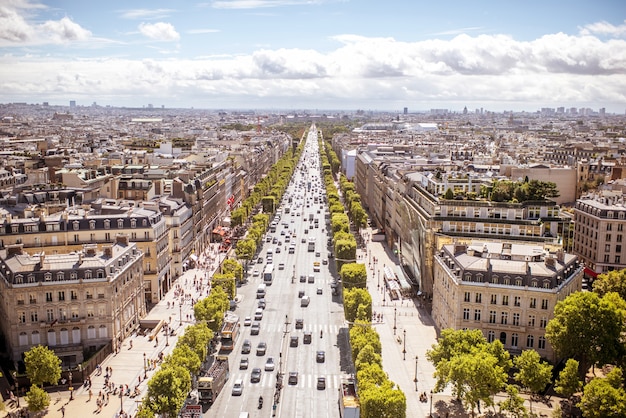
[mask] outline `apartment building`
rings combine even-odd
[[[543,357],[552,361],[557,361],[553,350],[545,336],[545,328],[552,318],[556,303],[573,293],[582,289],[583,267],[575,255],[567,254],[561,250],[551,253],[542,246],[506,242],[476,241],[469,244],[444,244],[434,257],[434,279],[432,316],[438,331],[446,328],[461,329],[480,329],[489,342],[499,339],[511,354],[517,354],[526,349],[534,349]]]
[[[575,226],[573,242],[573,253],[577,255],[585,265],[585,273],[591,281],[601,274],[613,270],[626,269],[626,243],[624,239],[626,235],[626,215],[625,194],[620,191],[604,191],[585,196],[578,200],[574,207],[574,220]]]
[[[115,243],[104,245],[100,252],[95,244],[84,244],[77,250],[68,248],[55,254],[48,253],[42,248],[32,248],[27,252],[22,244],[13,244],[0,251],[0,328],[5,339],[7,352],[12,361],[20,362],[24,353],[35,345],[41,344],[52,348],[62,361],[62,367],[74,367],[103,346],[111,342],[113,350],[138,326],[140,320],[146,313],[143,286],[143,254],[134,243],[130,243],[125,234],[116,234]]]

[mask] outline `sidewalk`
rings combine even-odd
[[[95,416],[117,418],[122,410],[131,416],[135,413],[139,404],[147,392],[147,382],[158,368],[157,362],[161,353],[165,356],[171,352],[177,343],[178,336],[183,334],[184,328],[194,323],[192,301],[207,296],[210,273],[216,269],[216,262],[223,258],[218,255],[212,265],[205,253],[200,258],[199,268],[187,270],[178,278],[173,287],[165,296],[148,314],[144,319],[162,319],[167,321],[175,332],[173,336],[166,335],[164,331],[160,332],[158,338],[149,342],[149,336],[133,335],[124,340],[120,352],[111,354],[101,365],[102,373],[91,373],[92,395],[90,400],[89,390],[79,382],[75,382],[74,399],[70,401],[70,391],[50,393],[51,401],[45,416],[52,418],[63,418],[61,407],[65,407],[65,417],[69,418]],[[99,413],[96,401],[99,394],[103,394],[106,401],[105,375],[109,367],[112,371],[109,381],[119,388],[120,385],[127,385],[132,393],[137,385],[141,395],[133,398],[126,396],[121,397],[112,393],[108,397],[108,401]],[[16,413],[17,407],[7,408],[7,414]],[[23,408],[28,405],[22,396],[19,403]]]

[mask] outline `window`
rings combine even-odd
[[[611,234],[606,234],[605,240],[608,242],[610,242],[612,238]]]
[[[488,334],[488,342],[490,343],[494,341],[495,339],[495,332],[493,331],[489,331]]]
[[[131,224],[131,228],[136,228],[137,224],[137,223],[136,219],[131,219],[130,224]]]
[[[117,222],[117,226],[120,230],[121,229],[124,227],[124,223],[123,219],[118,219]]]
[[[499,276],[496,275],[492,276],[492,284],[498,284],[498,277]]]
[[[513,325],[515,326],[519,326],[520,324],[520,313],[513,313]]]
[[[62,320],[66,320],[67,318],[67,313],[66,309],[62,307],[63,308],[59,308],[59,319]]]
[[[65,299],[65,292],[63,291],[59,291],[58,294],[58,300],[60,301],[64,301]]]
[[[611,247],[610,244],[605,244],[605,252],[609,252],[611,251]]]
[[[516,307],[520,307],[521,303],[521,297],[517,296],[516,296],[514,298],[514,306]]]
[[[515,286],[522,286],[523,284],[523,282],[521,278],[516,278],[515,281]]]
[[[36,323],[39,322],[38,317],[38,312],[36,311],[31,311],[30,316],[31,314],[31,321],[32,323]]]
[[[463,311],[463,320],[469,320],[470,314],[470,309],[468,308],[464,308]]]
[[[93,295],[91,291],[87,290],[86,293],[86,298],[87,300],[92,299],[93,299]]]
[[[74,319],[78,319],[79,317],[79,312],[78,307],[72,307],[71,310],[71,318]]]
[[[75,231],[79,230],[80,226],[79,222],[78,221],[74,221],[73,224],[73,230]],[[76,234],[75,236],[77,236]]]
[[[464,292],[464,302],[470,302],[470,292]]]
[[[110,229],[110,227],[111,221],[107,219],[105,220],[104,221],[104,229]]]
[[[80,241],[79,234],[74,234],[73,237],[74,243],[79,243]]]
[[[527,338],[527,342],[526,344],[527,348],[533,348],[534,344],[534,336],[532,335],[528,335]]]
[[[533,315],[529,315],[528,320],[528,326],[530,327],[534,327],[535,325],[535,316]]]
[[[615,258],[615,262],[616,264],[620,264],[621,263],[621,259],[620,255],[616,255]]]
[[[94,220],[90,220],[89,222],[89,226],[91,230],[94,230],[96,227],[96,221]]]
[[[530,303],[529,307],[532,309],[535,309],[536,307],[536,298],[530,298]]]
[[[509,299],[508,295],[503,295],[502,300],[502,305],[508,306],[509,302],[508,303]]]
[[[550,280],[544,280],[543,285],[544,288],[549,289],[551,287],[551,283]]]
[[[18,313],[18,322],[22,323],[26,323],[26,312],[22,311],[21,311],[19,312]]]
[[[108,232],[106,232],[105,235],[105,240],[107,241],[111,241],[111,234]]]
[[[87,310],[86,308],[87,313],[87,317],[89,318],[93,318],[94,316],[94,307],[92,306],[87,306]]]
[[[542,304],[541,309],[546,310],[548,309],[548,300],[546,299],[542,299]]]
[[[52,302],[52,301],[53,295],[52,297],[52,292],[46,292],[46,302]]]
[[[476,293],[475,296],[475,303],[482,303],[482,294],[480,293]]]
[[[47,281],[51,281],[52,279],[52,274],[49,272],[48,272],[44,274],[44,280]]]
[[[474,320],[476,321],[480,321],[481,319],[481,310],[479,309],[475,309],[474,312]]]
[[[517,333],[513,333],[511,337],[511,346],[513,347],[517,347],[518,345],[518,341],[519,337]]]
[[[502,312],[501,315],[501,324],[506,325],[508,322],[508,312]]]
[[[70,280],[77,280],[78,276],[76,271],[72,271],[71,273],[70,271]]]
[[[490,311],[489,322],[489,323],[494,324],[496,323],[496,311]]]
[[[617,231],[619,232],[623,232],[623,223],[619,223],[617,226]]]
[[[492,294],[491,297],[491,304],[497,304],[497,296],[496,294]]]
[[[77,300],[78,298],[78,296],[77,291],[73,290],[71,290],[70,293],[71,300]]]
[[[538,339],[538,349],[545,349],[546,347],[546,339],[544,336],[540,336]]]
[[[54,321],[54,313],[53,309],[47,309],[46,312],[47,317],[47,321],[50,322]]]
[[[619,233],[616,237],[616,241],[619,243],[623,242],[622,241],[622,235],[620,234]]]
[[[29,303],[31,304],[35,304],[37,301],[36,295],[31,293],[30,295],[29,293]]]
[[[540,327],[544,329],[546,328],[547,324],[547,318],[545,317],[541,317],[540,322]]]
[[[91,270],[86,270],[85,273],[85,279],[90,279],[92,278],[92,274]]]
[[[606,230],[609,231],[613,230],[612,229],[612,224],[607,224],[606,226]],[[610,217],[612,218],[612,212]]]

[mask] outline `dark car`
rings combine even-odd
[[[260,382],[262,372],[260,368],[253,368],[252,371],[250,379],[251,383],[256,383]]]
[[[298,372],[294,372],[289,372],[288,383],[290,385],[297,385],[298,383]]]
[[[302,329],[303,327],[303,319],[296,319],[295,324],[295,328],[298,329]]]
[[[326,387],[326,378],[324,377],[318,377],[317,382],[317,389],[320,390],[324,390]]]
[[[290,347],[298,347],[299,341],[299,340],[298,336],[291,336],[290,339]]]
[[[324,363],[325,361],[325,351],[317,351],[316,356],[316,362],[320,363]]]
[[[248,369],[249,363],[249,361],[247,357],[245,357],[240,360],[239,369],[243,370]]]
[[[259,335],[260,329],[260,322],[258,321],[254,321],[251,326],[251,327],[250,331],[251,335]]]
[[[251,341],[246,339],[247,340],[244,340],[241,351],[242,354],[249,354],[251,350]]]
[[[262,356],[266,354],[267,344],[264,342],[259,342],[259,343],[256,349],[256,355],[258,356]]]

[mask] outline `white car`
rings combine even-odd
[[[241,396],[243,391],[243,380],[241,379],[236,379],[233,386],[232,391],[232,395],[235,396]]]
[[[246,316],[244,320],[244,326],[250,326],[252,322],[252,320],[250,316]]]
[[[255,269],[252,274],[254,278],[255,277],[258,277],[260,275],[259,270],[257,270]]]
[[[274,371],[275,367],[275,365],[273,357],[268,357],[265,364],[265,371]]]

